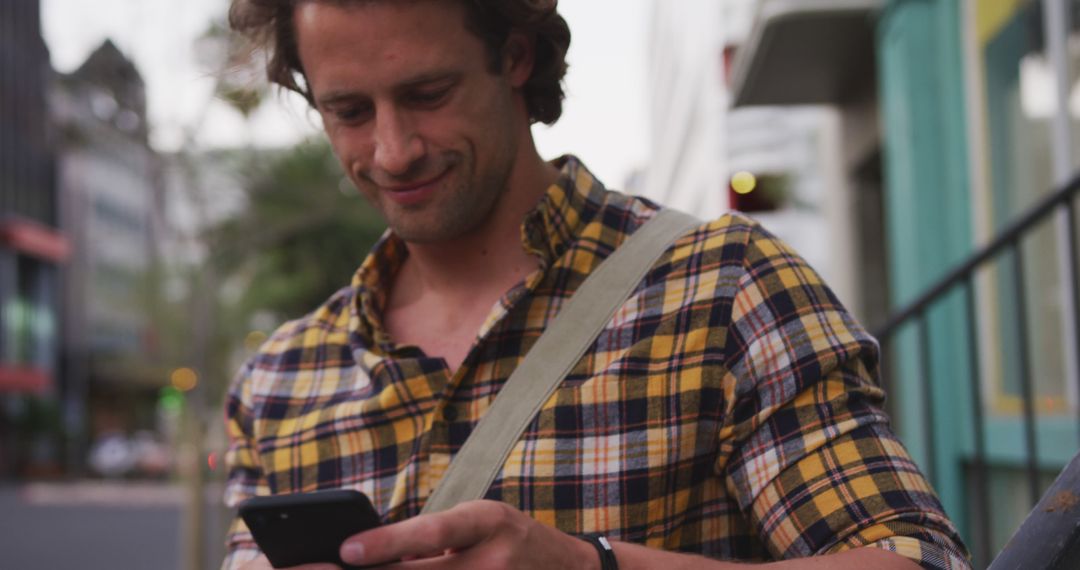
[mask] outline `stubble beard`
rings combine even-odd
[[[493,214],[500,199],[506,190],[509,173],[507,168],[478,179],[460,171],[466,164],[457,162],[443,183],[447,185],[429,202],[413,206],[403,206],[395,204],[384,204],[380,208],[391,230],[405,242],[421,244],[448,242],[466,235],[480,228]]]

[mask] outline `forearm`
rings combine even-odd
[[[620,570],[646,570],[660,568],[667,570],[688,570],[692,569],[709,570],[733,570],[749,566],[771,569],[825,570],[859,568],[873,568],[883,570],[920,570],[919,566],[909,559],[889,551],[871,547],[859,548],[835,554],[760,564],[756,565],[752,564],[714,560],[695,555],[662,551],[635,544],[612,541],[612,547],[616,555]]]

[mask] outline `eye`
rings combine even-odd
[[[345,124],[359,124],[369,119],[372,113],[372,109],[370,104],[339,104],[330,106],[326,109],[326,113],[332,117],[335,122]]]
[[[409,93],[406,97],[407,102],[414,106],[424,108],[431,108],[439,106],[447,97],[451,90],[450,86],[428,89],[419,90]]]

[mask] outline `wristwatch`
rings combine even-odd
[[[581,539],[593,545],[600,557],[601,566],[601,570],[618,570],[618,564],[614,552],[610,543],[603,535],[597,534],[582,535]]]

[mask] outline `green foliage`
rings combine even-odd
[[[223,280],[241,277],[243,291],[237,310],[248,317],[256,311],[270,311],[282,318],[294,318],[312,310],[338,289],[348,284],[352,275],[386,227],[379,215],[345,178],[327,143],[320,140],[305,142],[281,154],[257,157],[243,170],[250,204],[244,214],[218,227],[212,238],[214,257]]]
[[[262,102],[263,92],[259,90],[239,87],[223,87],[219,89],[219,97],[220,97],[245,117],[249,117]]]

